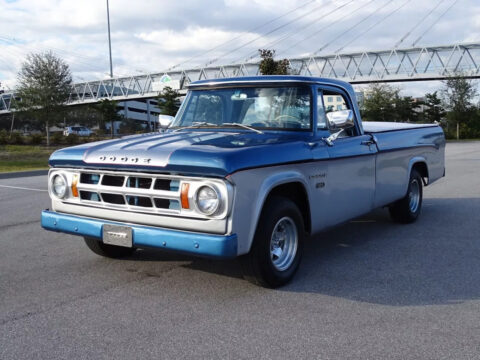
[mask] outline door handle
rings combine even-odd
[[[362,141],[361,144],[364,145],[369,146],[375,144],[375,141],[371,140],[364,140],[366,141]]]

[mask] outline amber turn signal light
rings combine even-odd
[[[78,175],[74,175],[73,178],[71,188],[72,193],[73,197],[77,197],[79,196],[77,187],[78,179]]]
[[[181,205],[183,209],[190,209],[188,197],[189,187],[189,183],[182,183],[181,190]]]

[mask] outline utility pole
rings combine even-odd
[[[110,77],[113,78],[113,73],[112,58],[111,43],[110,26],[109,7],[109,0],[106,0],[107,10],[107,14],[108,32],[109,52],[110,66]]]

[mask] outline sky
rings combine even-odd
[[[391,49],[397,42],[399,47],[446,45],[457,43],[480,42],[480,0],[202,0],[134,0],[110,0],[110,17],[114,76],[121,76],[165,71],[173,66],[186,69],[199,67],[215,59],[218,66],[238,62],[256,55],[259,48],[274,48],[279,58],[307,56],[321,49],[320,55],[329,55],[342,48],[342,52]],[[14,88],[17,74],[28,53],[52,51],[69,64],[75,81],[98,80],[109,76],[106,0],[0,0],[0,88]],[[437,90],[439,82],[399,84],[405,94],[419,96],[424,92]]]

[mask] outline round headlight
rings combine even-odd
[[[67,190],[67,186],[66,181],[64,177],[60,175],[54,175],[54,176],[52,180],[52,186],[51,188],[54,195],[59,198],[64,198],[66,194]]]
[[[198,209],[203,213],[207,215],[210,215],[214,213],[218,210],[220,203],[219,195],[216,190],[209,186],[203,186],[198,189],[196,196],[196,204]]]

